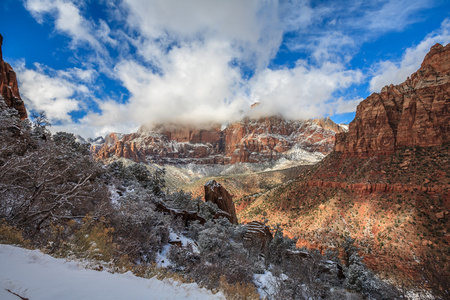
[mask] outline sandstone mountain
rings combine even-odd
[[[335,150],[347,154],[369,156],[380,154],[392,153],[398,149],[415,146],[426,147],[438,146],[450,141],[450,50],[450,46],[443,47],[439,44],[435,44],[425,58],[419,70],[413,74],[402,84],[395,86],[385,86],[380,93],[374,93],[358,105],[354,121],[350,123],[348,134],[339,134],[336,138],[336,146]]]
[[[96,145],[91,149],[99,159],[105,159],[113,157],[125,157],[140,162],[167,164],[183,164],[187,163],[206,164],[260,163],[278,160],[283,157],[295,158],[305,151],[309,153],[316,153],[320,157],[317,161],[333,149],[335,133],[346,130],[329,119],[301,121],[286,120],[280,117],[268,117],[255,120],[246,118],[239,122],[233,123],[223,129],[219,126],[213,126],[208,129],[198,129],[174,125],[160,125],[149,129],[143,126],[138,132],[124,135],[112,133],[105,138],[105,143],[100,146]]]
[[[27,118],[27,112],[25,108],[24,103],[20,96],[19,92],[17,79],[16,74],[12,68],[9,64],[3,61],[2,50],[2,46],[3,38],[0,34],[0,95],[3,99],[8,107],[16,109],[19,113],[21,120]]]
[[[355,118],[350,124],[348,133],[337,133],[335,150],[322,161],[299,175],[297,179],[272,189],[268,192],[253,199],[238,215],[241,222],[267,218],[272,225],[280,223],[289,229],[290,235],[300,237],[298,245],[321,249],[335,249],[346,235],[355,238],[368,264],[383,271],[391,271],[395,267],[401,272],[413,269],[417,258],[425,252],[439,250],[438,254],[449,262],[450,226],[450,72],[450,45],[444,46],[438,44],[432,47],[419,69],[402,84],[385,86],[380,93],[373,94],[359,104]]]

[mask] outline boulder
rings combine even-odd
[[[259,249],[263,253],[267,253],[270,243],[273,238],[272,234],[268,226],[260,222],[256,221],[249,222],[245,225],[247,229],[243,239],[244,241],[244,246],[249,247],[255,247]]]
[[[232,200],[232,197],[225,188],[214,180],[210,180],[210,181],[206,183],[204,187],[205,193],[205,201],[215,203],[218,207],[220,209],[227,213],[229,215],[225,215],[230,221],[230,222],[234,224],[238,224],[237,217],[234,204]]]

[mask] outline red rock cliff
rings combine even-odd
[[[255,120],[247,119],[231,124],[226,128],[222,130],[217,126],[206,129],[195,129],[179,125],[161,125],[154,128],[147,128],[143,127],[136,133],[119,136],[113,133],[106,137],[104,145],[99,149],[97,145],[91,149],[97,158],[104,159],[115,156],[129,158],[139,162],[174,163],[221,164],[245,163],[249,162],[256,163],[265,162],[280,159],[288,151],[295,147],[299,147],[305,151],[326,154],[330,153],[333,149],[335,133],[343,130],[329,119],[320,120],[300,121],[286,120],[279,117],[268,117]]]
[[[305,122],[288,120],[283,119],[279,117],[268,117],[255,120],[245,119],[240,122],[233,123],[224,130],[225,142],[225,152],[226,156],[231,158],[231,163],[242,162],[258,162],[270,160],[275,160],[281,158],[281,154],[291,149],[295,144],[300,145],[304,149],[311,152],[319,152],[326,154],[331,153],[335,134],[341,130],[338,125],[331,121],[336,127],[336,131],[332,129],[323,127],[325,123],[318,119]]]
[[[17,80],[16,75],[11,66],[7,63],[3,61],[2,52],[2,44],[3,38],[0,34],[0,93],[6,103],[8,107],[16,109],[19,113],[21,119],[27,118],[27,112],[25,108],[24,103],[21,98],[19,92]]]
[[[405,147],[417,146],[424,147],[438,146],[450,142],[450,44],[444,47],[439,44],[435,44],[426,56],[419,70],[404,82],[398,85],[385,86],[380,93],[372,94],[358,105],[355,118],[350,124],[348,133],[343,133],[336,135],[335,150],[349,155],[368,156],[379,154],[388,154]]]

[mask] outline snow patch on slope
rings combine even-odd
[[[0,299],[9,300],[18,300],[18,297],[10,293],[6,289],[21,296],[34,300],[44,299],[48,300],[57,299],[69,300],[74,299],[150,299],[206,299],[225,299],[222,293],[214,294],[203,288],[199,288],[196,283],[187,284],[166,280],[162,281],[155,278],[147,279],[137,277],[129,272],[122,274],[113,274],[103,271],[86,270],[74,261],[67,261],[63,259],[57,259],[42,253],[38,250],[29,250],[7,245],[0,245]]]
[[[200,252],[197,243],[193,240],[184,236],[185,235],[178,234],[172,231],[172,228],[169,228],[170,231],[169,236],[169,240],[170,242],[174,242],[178,241],[181,242],[181,247],[186,247],[190,245],[192,247],[192,251],[197,254],[201,253]],[[158,266],[162,267],[167,268],[173,265],[168,256],[170,249],[173,246],[170,244],[166,244],[163,248],[160,253],[157,254],[156,258],[156,262]]]

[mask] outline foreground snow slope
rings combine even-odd
[[[5,290],[7,289],[19,295],[33,300],[42,299],[159,299],[225,299],[222,294],[213,295],[209,290],[199,288],[196,284],[185,284],[159,280],[155,278],[145,279],[134,276],[130,273],[120,274],[114,274],[83,269],[75,262],[70,262],[63,259],[57,259],[42,253],[38,250],[28,250],[8,245],[0,245],[0,299],[7,300],[16,300],[21,299]]]

